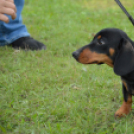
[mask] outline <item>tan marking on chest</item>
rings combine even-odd
[[[125,87],[128,92],[128,90],[127,83],[123,80],[122,79],[123,84]]]

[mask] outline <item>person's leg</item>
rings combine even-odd
[[[29,49],[34,50],[38,50],[45,49],[45,45],[37,41],[30,37],[30,35],[27,30],[25,25],[22,23],[22,19],[21,14],[24,4],[24,0],[14,0],[17,10],[17,18],[14,20],[13,21],[9,15],[9,19],[10,21],[9,23],[5,23],[1,21],[0,22],[0,46],[2,46],[12,44],[13,47],[16,48]]]

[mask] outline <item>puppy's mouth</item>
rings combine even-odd
[[[100,64],[96,61],[93,62],[89,63],[86,64]]]
[[[86,62],[81,62],[80,60],[76,60],[80,63],[85,64],[98,64],[99,65],[104,64],[104,63],[96,61]]]
[[[95,61],[91,63],[87,63],[90,64],[94,64],[101,65],[105,63],[100,62],[102,63],[98,63],[97,61]]]
[[[98,63],[98,65],[101,65],[105,63],[100,62],[102,63]]]

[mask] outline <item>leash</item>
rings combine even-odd
[[[133,25],[134,27],[134,20],[131,15],[130,15],[122,4],[119,0],[115,0],[118,5],[119,5],[122,10],[127,16]]]

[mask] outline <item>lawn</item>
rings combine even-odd
[[[134,109],[129,115],[124,118],[118,119],[114,119],[114,114],[121,105],[123,100],[120,77],[116,76],[111,68],[106,65],[83,65],[75,61],[71,56],[72,52],[80,47],[89,43],[92,39],[94,34],[103,28],[112,27],[118,28],[124,31],[133,39],[134,28],[125,15],[113,0],[105,0],[101,1],[93,0],[42,0],[37,1],[33,0],[26,0],[23,12],[23,20],[32,37],[46,44],[48,50],[44,51],[29,51],[15,50],[10,47],[0,47],[0,96],[0,134],[134,134]],[[134,15],[134,1],[132,0],[127,1],[121,0],[133,17]]]

